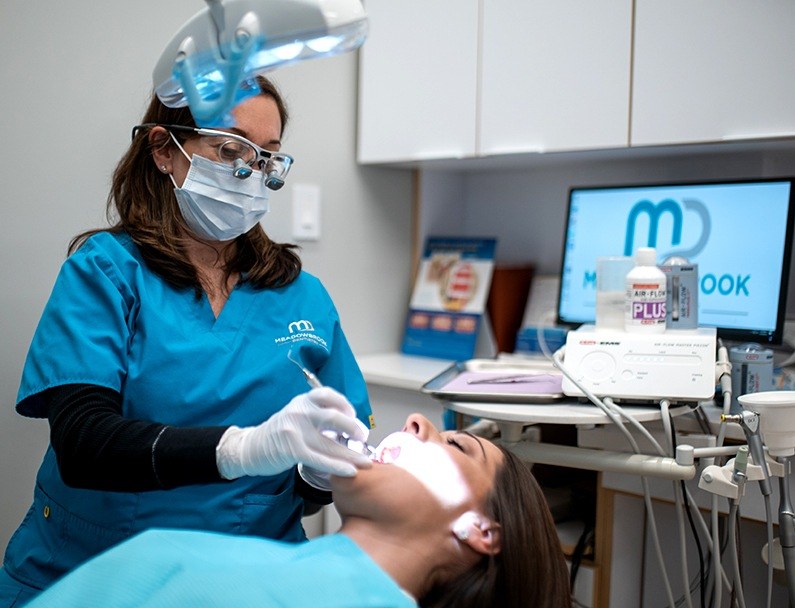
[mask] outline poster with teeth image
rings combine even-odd
[[[466,359],[473,357],[478,331],[485,308],[493,271],[496,239],[488,237],[453,237],[431,236],[426,241],[408,312],[402,350],[406,354],[413,354],[448,359]]]

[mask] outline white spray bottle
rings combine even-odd
[[[656,333],[663,333],[666,328],[666,275],[656,266],[656,249],[646,247],[637,249],[635,255],[635,267],[626,275],[626,291],[625,330],[629,332]]]

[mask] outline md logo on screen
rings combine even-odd
[[[670,226],[670,233],[664,242],[670,242],[673,247],[681,244],[685,213],[689,211],[688,224],[697,218],[701,232],[695,243],[688,249],[675,249],[666,253],[661,257],[679,256],[692,259],[702,252],[708,243],[711,231],[711,218],[705,205],[697,199],[683,199],[681,204],[672,199],[665,199],[657,203],[646,200],[638,201],[630,210],[627,221],[624,250],[624,256],[631,256],[634,251],[639,226],[647,226],[647,238],[639,241],[647,246],[657,248],[661,219],[666,217],[665,227]],[[748,285],[751,275],[737,275],[726,273],[717,276],[713,272],[702,276],[700,280],[700,291],[708,296],[716,292],[722,295],[750,296]]]

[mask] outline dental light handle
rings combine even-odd
[[[761,493],[765,496],[770,496],[772,491],[768,469],[761,437],[759,430],[759,414],[746,410],[737,415],[722,415],[720,420],[725,421],[737,422],[742,428],[746,438],[751,455],[755,464],[761,467],[764,477],[759,481]]]
[[[780,497],[779,510],[779,539],[783,557],[789,597],[790,608],[795,608],[795,516],[790,499],[789,484],[789,458],[781,458],[785,463],[785,474],[779,480]]]
[[[254,38],[246,33],[241,31],[236,37],[234,43],[230,48],[229,57],[224,59],[218,58],[219,67],[223,72],[225,81],[234,85],[224,87],[222,94],[213,99],[204,99],[197,85],[198,78],[193,69],[189,55],[183,51],[177,57],[174,67],[174,74],[178,80],[189,105],[192,115],[197,123],[203,125],[223,124],[223,115],[233,106],[237,92],[237,84],[244,78],[244,69],[250,55],[254,48]]]
[[[221,0],[204,0],[208,6],[209,13],[215,26],[219,38],[224,29],[224,9]]]

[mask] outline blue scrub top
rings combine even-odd
[[[340,534],[323,537],[296,545],[248,537],[234,537],[195,531],[149,530],[95,558],[61,580],[27,606],[33,608],[56,606],[63,608],[81,608],[92,605],[108,608],[180,608],[186,606],[252,606],[281,608],[321,606],[325,608],[416,608],[416,603],[365,553],[349,538]]]
[[[371,412],[364,380],[342,331],[337,310],[318,279],[304,272],[292,283],[279,289],[257,290],[244,282],[236,286],[216,320],[206,296],[197,300],[192,289],[176,289],[148,268],[134,242],[125,234],[98,233],[64,262],[36,331],[23,372],[16,410],[25,416],[46,417],[41,392],[52,387],[75,383],[95,384],[118,391],[123,397],[123,416],[177,426],[258,425],[309,387],[299,368],[287,358],[290,350],[326,384],[347,395],[361,420],[372,427]],[[270,477],[246,477],[230,482],[137,493],[108,492],[70,488],[62,482],[52,448],[48,449],[37,477],[33,506],[8,545],[4,565],[6,572],[26,585],[41,589],[72,568],[114,544],[150,527],[189,528],[294,541],[306,539],[301,525],[302,501],[293,492],[294,470]]]

